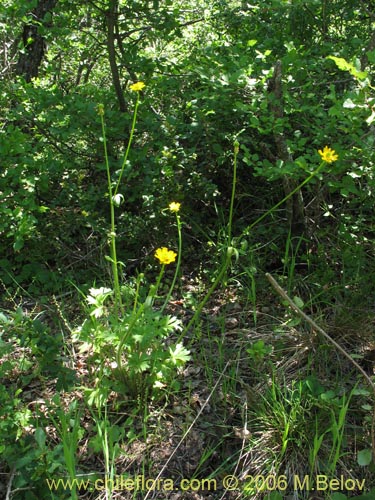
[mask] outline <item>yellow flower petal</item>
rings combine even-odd
[[[141,91],[146,86],[144,82],[140,81],[135,83],[129,86],[130,90],[137,92]]]
[[[322,160],[328,163],[331,163],[337,160],[338,158],[338,156],[335,151],[327,146],[326,146],[322,149],[324,150],[318,150],[319,155],[321,156]]]
[[[178,212],[180,209],[181,204],[177,202],[171,202],[169,205],[169,209],[173,212]]]
[[[160,262],[160,263],[165,265],[169,264],[175,261],[177,254],[171,250],[169,250],[165,247],[162,247],[157,249],[154,255]]]

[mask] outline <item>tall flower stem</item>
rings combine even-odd
[[[181,333],[178,340],[179,343],[183,337],[197,319],[213,293],[222,281],[226,281],[226,276],[232,256],[236,256],[237,252],[232,246],[232,226],[234,207],[234,202],[236,189],[237,167],[237,159],[239,151],[239,143],[236,139],[234,143],[234,152],[233,169],[232,188],[227,234],[227,246],[224,260],[216,278],[209,289],[205,296],[199,304],[193,316]],[[181,253],[179,248],[179,258]]]
[[[122,352],[127,340],[138,320],[141,316],[146,308],[152,306],[153,300],[158,290],[165,269],[165,265],[163,264],[156,282],[156,284],[151,286],[148,296],[144,302],[140,306],[137,310],[133,310],[132,318],[117,347],[116,360],[117,367],[120,372],[122,371]]]
[[[109,237],[110,237],[110,248],[112,269],[114,285],[114,292],[116,313],[119,313],[122,309],[122,304],[121,291],[119,281],[118,265],[116,247],[116,237],[115,214],[111,176],[108,155],[106,133],[104,118],[104,109],[101,105],[99,108],[99,113],[101,121],[103,144],[107,177],[108,190],[110,206],[110,225],[111,225]]]
[[[179,337],[177,342],[179,343],[184,336],[194,323],[202,312],[203,308],[210,298],[212,294],[222,280],[226,273],[231,259],[232,253],[230,249],[228,248],[225,261],[222,266],[215,280],[209,289],[205,296],[199,304],[192,317],[188,323],[184,328]],[[193,337],[191,341],[193,341]]]
[[[120,173],[114,192],[114,196],[117,194],[122,178],[125,168],[130,150],[133,139],[135,128],[137,116],[137,113],[140,101],[140,94],[141,93],[137,92],[137,98],[133,114],[133,118],[129,137],[128,142],[123,161],[121,168]]]
[[[239,151],[239,142],[236,140],[234,144],[234,151],[233,168],[232,189],[230,205],[228,225],[228,242],[227,244],[229,248],[231,246],[232,230],[233,212],[236,187],[237,177],[237,158]]]
[[[237,159],[239,151],[239,144],[238,140],[235,140],[234,145],[233,169],[231,198],[230,202],[229,215],[227,229],[227,254],[232,245],[232,227],[234,207],[234,202],[236,190],[237,178]],[[223,265],[224,265],[225,269],[221,277],[221,278],[226,286],[227,282],[227,269],[229,263],[225,261]]]
[[[314,177],[320,172],[324,165],[326,165],[326,161],[322,161],[318,168],[313,171],[310,175],[286,196],[251,224],[242,232],[242,236],[249,233],[250,230],[256,225],[269,215],[274,211],[292,196],[310,181]]]
[[[150,289],[147,297],[146,298],[145,303],[144,303],[146,307],[152,307],[153,303],[161,282],[161,280],[165,270],[165,264],[162,264],[162,266],[158,277],[155,285],[150,286]]]
[[[169,291],[162,307],[161,308],[161,312],[163,312],[169,301],[173,291],[180,268],[181,263],[182,247],[182,239],[181,226],[182,226],[180,217],[178,213],[176,212],[177,227],[178,235],[178,252],[176,269],[174,275]]]
[[[112,268],[114,287],[115,311],[117,315],[121,312],[123,312],[123,308],[120,284],[119,279],[119,263],[117,258],[116,243],[115,205],[117,206],[120,204],[121,198],[115,199],[120,185],[127,161],[133,139],[137,117],[137,113],[140,102],[140,94],[139,92],[144,86],[143,82],[138,82],[137,84],[133,84],[130,88],[137,92],[137,98],[134,110],[131,128],[127,146],[121,168],[119,177],[114,189],[112,189],[112,184],[107,145],[106,132],[104,117],[104,108],[103,104],[98,104],[98,111],[101,121],[103,144],[107,177],[108,191],[110,206],[110,232],[109,236],[110,254],[110,259]]]

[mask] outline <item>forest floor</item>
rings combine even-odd
[[[38,498],[40,477],[69,479],[62,465],[68,461],[69,446],[65,447],[61,457],[61,442],[70,441],[77,428],[76,450],[71,441],[75,473],[81,487],[76,489],[77,498],[108,499],[236,499],[240,498],[301,499],[327,499],[335,491],[341,492],[343,498],[368,491],[375,486],[372,468],[358,465],[357,452],[369,447],[371,431],[371,394],[349,361],[280,303],[271,290],[258,300],[255,308],[245,300],[235,287],[229,287],[223,292],[217,292],[193,329],[187,332],[184,342],[190,348],[191,360],[179,371],[179,392],[166,390],[160,399],[132,400],[112,390],[102,413],[87,405],[87,389],[100,383],[86,357],[69,339],[69,332],[65,332],[68,349],[62,363],[75,372],[75,383],[70,390],[57,391],[55,377],[43,375],[32,345],[20,345],[15,335],[24,322],[3,334],[3,342],[13,344],[2,357],[4,387],[14,398],[19,443],[24,441],[22,462],[14,459],[14,469],[4,463],[0,479],[4,499]],[[342,309],[339,314],[324,321],[324,327],[344,349],[354,354],[370,377],[374,372],[373,356],[375,351],[373,328],[375,316]],[[29,322],[39,317],[42,323],[50,323],[50,329],[65,328],[69,324],[56,301],[47,307],[40,304],[17,305]],[[317,475],[331,479],[340,477],[348,481],[332,491],[323,484],[321,492],[312,484]],[[172,301],[170,312],[186,322],[190,316],[182,301]],[[63,436],[58,420],[58,408],[70,416]],[[60,486],[59,493],[51,493],[51,498],[74,498]],[[112,473],[106,484],[114,486],[111,494],[103,488],[106,469]],[[29,463],[44,461],[44,473],[36,472]],[[2,416],[2,431],[8,419],[14,419],[5,406]],[[356,317],[355,323],[347,320]]]

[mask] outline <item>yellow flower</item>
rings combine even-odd
[[[168,250],[168,248],[164,247],[157,249],[154,255],[160,262],[162,264],[169,264],[175,261],[177,254],[171,250]]]
[[[169,209],[173,212],[178,212],[180,209],[181,204],[177,202],[171,202],[169,205]]]
[[[135,83],[129,86],[130,90],[137,92],[141,91],[146,86],[144,82],[140,81]]]
[[[318,150],[318,152],[320,155],[323,161],[328,162],[326,163],[331,163],[337,160],[338,158],[338,156],[333,149],[332,149],[327,146],[325,146],[323,150]]]

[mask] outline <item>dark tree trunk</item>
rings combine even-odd
[[[31,13],[32,22],[24,25],[22,36],[23,48],[20,54],[16,67],[16,74],[23,77],[28,82],[37,77],[46,49],[46,44],[44,38],[40,35],[39,30],[40,23],[44,26],[48,26],[50,22],[44,20],[47,13],[52,11],[57,3],[58,0],[40,0]]]
[[[304,203],[301,190],[300,190],[286,200],[286,212],[292,235],[301,235],[306,228],[305,224]],[[274,116],[275,120],[283,118],[284,114],[283,102],[282,79],[282,70],[281,61],[277,61],[274,70],[274,74],[269,83],[268,89],[270,93],[270,108]],[[273,135],[276,146],[276,152],[277,158],[286,162],[294,160],[288,150],[287,141],[283,131],[275,131]],[[298,181],[287,176],[283,176],[284,195],[287,196],[298,186]]]
[[[368,63],[368,56],[367,54],[375,49],[375,32],[373,32],[369,41],[361,58],[361,70],[364,72]],[[373,18],[375,17],[374,15]]]
[[[115,28],[117,20],[118,0],[110,0],[109,9],[107,13],[107,28],[108,26],[107,40],[108,54],[112,77],[113,83],[117,97],[120,111],[125,112],[127,110],[124,96],[121,85],[119,72],[116,60],[115,37]]]

